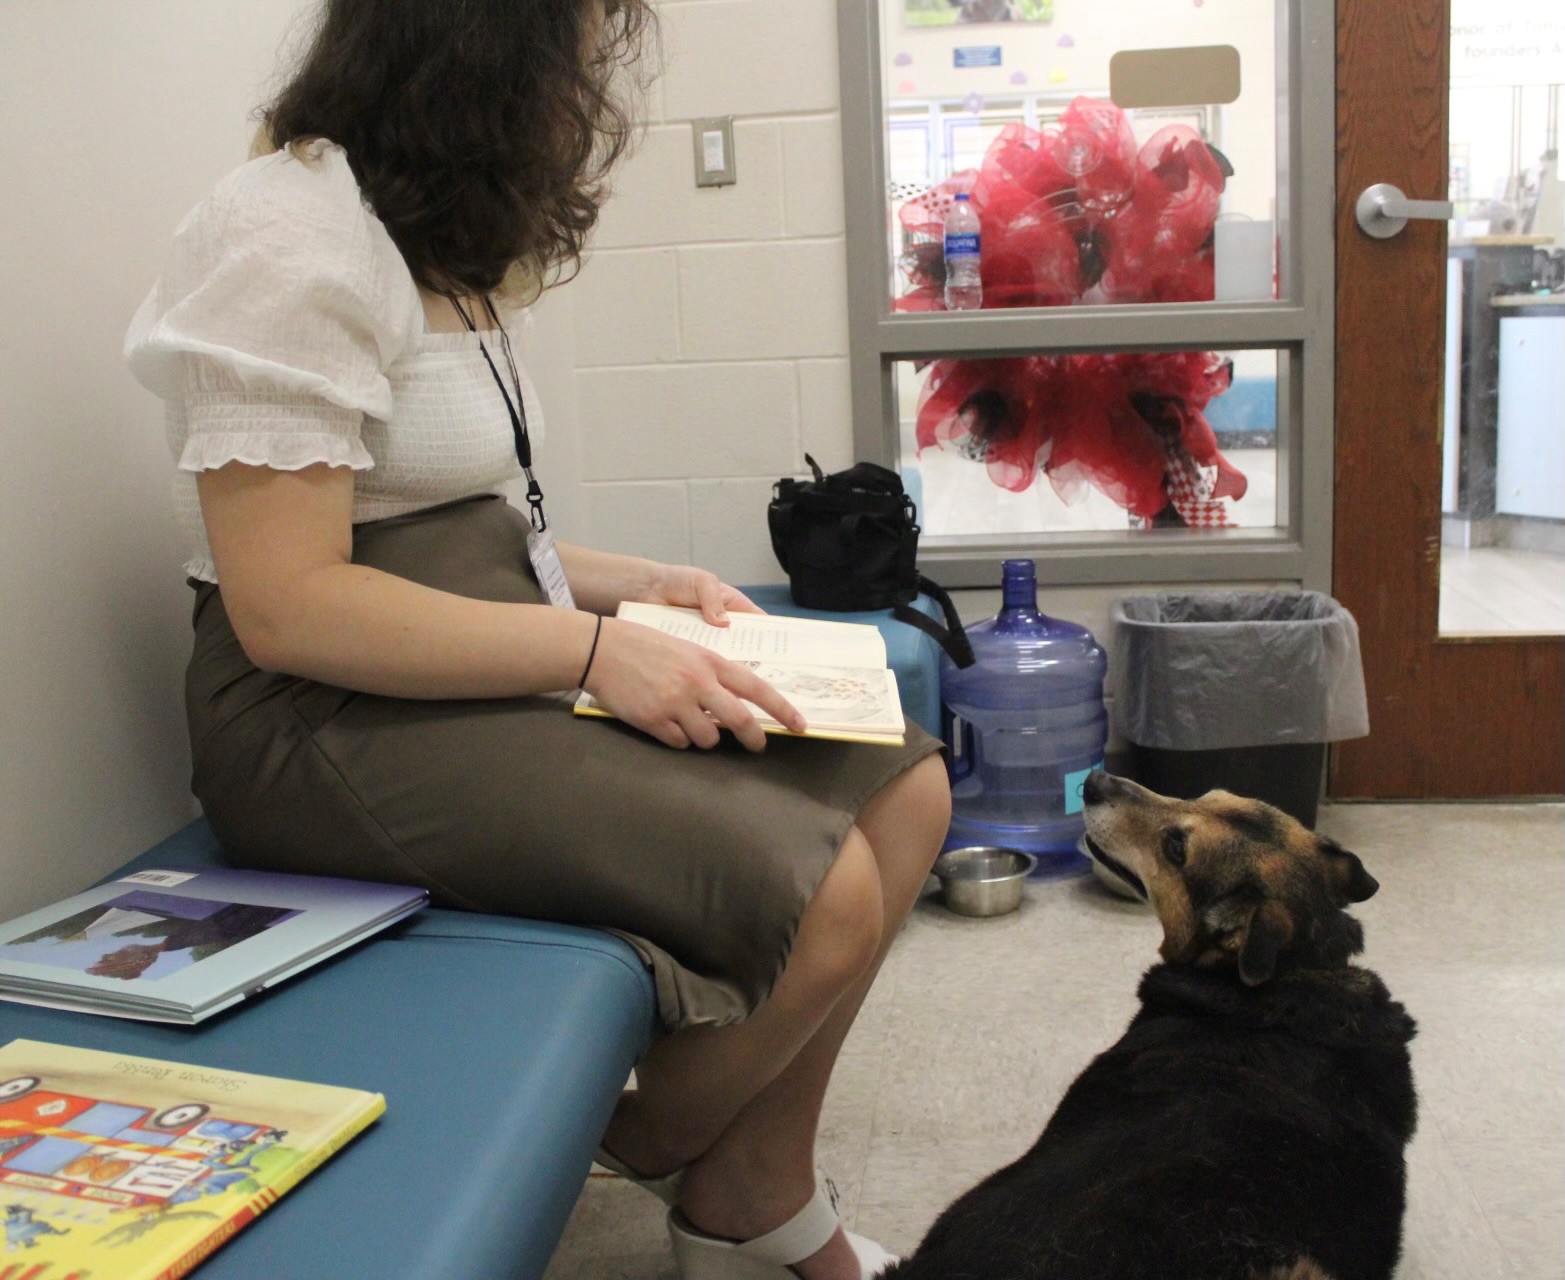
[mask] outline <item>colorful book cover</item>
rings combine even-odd
[[[192,1023],[282,980],[425,906],[428,893],[418,888],[321,877],[226,869],[142,870],[0,925],[0,998],[61,1005],[81,1011]]]
[[[185,1275],[382,1114],[386,1103],[380,1094],[17,1039],[0,1049],[0,1212],[3,1216],[0,1280],[170,1280]]]

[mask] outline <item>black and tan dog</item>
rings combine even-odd
[[[1362,926],[1343,909],[1379,888],[1356,856],[1269,806],[1219,791],[1190,802],[1171,800],[1098,771],[1086,783],[1088,841],[1094,857],[1150,900],[1163,926],[1162,959],[1140,983],[1141,1008],[1123,1037],[1076,1078],[1035,1147],[950,1206],[912,1258],[884,1273],[895,1280],[1389,1280],[1399,1255],[1404,1201],[1404,1149],[1415,1128],[1415,1099],[1408,1049],[1415,1024],[1373,973],[1348,963],[1363,947]]]

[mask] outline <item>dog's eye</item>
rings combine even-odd
[[[1162,844],[1164,856],[1170,864],[1176,868],[1182,868],[1186,861],[1186,832],[1180,827],[1170,827],[1164,832]]]

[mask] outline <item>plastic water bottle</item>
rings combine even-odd
[[[1106,666],[1105,653],[1085,628],[1045,616],[1038,611],[1035,566],[1031,560],[1005,560],[1001,613],[967,630],[978,662],[963,671],[943,656],[940,676],[944,734],[948,746],[954,813],[946,848],[994,844],[1038,855],[1037,877],[1057,877],[1089,870],[1089,862],[1076,848],[1084,831],[1082,785],[1089,771],[1101,766],[1108,731],[1103,689]]]
[[[953,206],[944,221],[944,259],[946,272],[944,298],[947,310],[979,309],[982,305],[980,222],[972,208],[967,192],[955,195]]]

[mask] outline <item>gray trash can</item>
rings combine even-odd
[[[1267,801],[1312,827],[1316,819],[1327,743],[1364,736],[1369,730],[1357,625],[1351,614],[1333,598],[1313,591],[1148,594],[1123,597],[1113,606],[1116,678],[1114,706],[1115,726],[1130,745],[1131,772],[1137,781],[1163,794],[1191,799],[1218,787]]]

